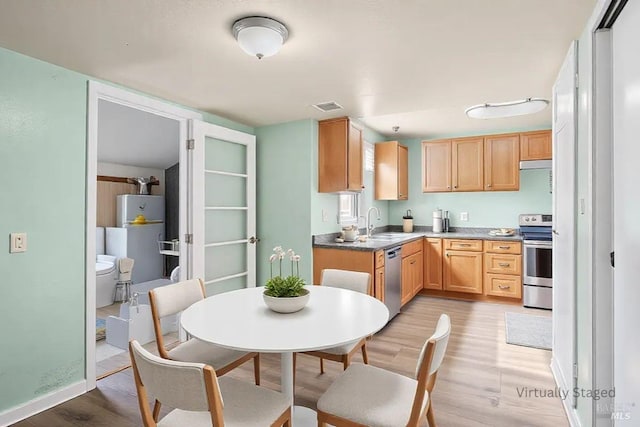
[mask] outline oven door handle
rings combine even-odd
[[[524,244],[525,248],[529,247],[536,248],[552,248],[552,242],[546,241],[525,241]]]

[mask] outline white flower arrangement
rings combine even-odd
[[[280,245],[273,248],[273,254],[269,257],[270,267],[270,279],[267,281],[265,294],[274,297],[289,297],[298,296],[303,293],[304,280],[299,277],[299,263],[302,258],[291,249],[284,251]],[[282,263],[287,255],[291,263],[291,274],[285,278],[282,275]],[[278,269],[278,273],[274,278],[273,269],[273,265],[275,261],[279,262]]]

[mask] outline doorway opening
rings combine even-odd
[[[148,297],[148,290],[187,278],[190,262],[189,252],[180,237],[188,234],[190,224],[187,189],[189,154],[186,143],[189,119],[200,119],[201,115],[166,103],[102,84],[90,82],[89,89],[87,164],[87,214],[86,218],[87,322],[86,362],[87,390],[95,388],[95,380],[129,367],[128,342],[132,338],[146,342],[150,349],[156,348]],[[177,319],[168,319],[163,324],[163,331],[172,334],[177,341]]]

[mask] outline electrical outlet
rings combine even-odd
[[[17,253],[26,252],[27,248],[27,237],[26,233],[10,233],[10,253]]]
[[[328,222],[328,212],[324,209],[322,209],[322,222]]]
[[[460,215],[460,221],[467,221],[469,220],[468,216],[468,212],[461,212]]]

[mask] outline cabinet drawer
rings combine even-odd
[[[486,273],[484,282],[485,294],[487,295],[517,298],[521,298],[522,290],[521,276]]]
[[[521,255],[503,254],[498,254],[486,253],[484,257],[485,263],[485,273],[496,273],[503,274],[520,275],[522,270],[522,260]]]
[[[423,243],[422,238],[418,240],[404,244],[402,247],[402,256],[403,258],[423,250]]]
[[[479,251],[480,253],[483,249],[483,240],[468,240],[448,239],[444,239],[444,248],[447,250]]]
[[[495,241],[486,240],[484,243],[484,252],[507,254],[521,254],[521,243],[512,241]]]
[[[385,255],[383,250],[381,250],[375,252],[375,267],[376,269],[384,266],[385,259]]]

